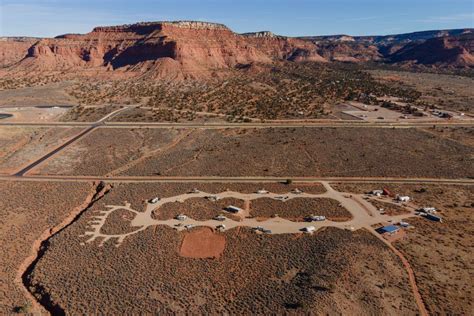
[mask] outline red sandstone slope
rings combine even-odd
[[[39,39],[29,38],[0,38],[0,68],[7,67],[12,65],[18,62],[24,58],[27,54],[29,48]]]
[[[379,48],[374,45],[360,43],[344,42],[333,42],[329,43],[318,43],[318,53],[325,58],[331,61],[356,62],[379,61],[383,60],[383,55],[380,53]]]
[[[111,27],[99,27],[84,35],[66,35],[53,39],[43,39],[29,49],[27,57],[14,67],[14,70],[61,71],[111,71],[136,75],[145,75],[157,78],[193,78],[208,77],[217,71],[232,68],[239,64],[247,64],[255,62],[270,62],[274,60],[304,60],[325,61],[316,51],[315,45],[303,40],[279,37],[259,33],[242,35],[235,34],[224,25],[200,22],[157,22]]]
[[[409,44],[399,50],[390,57],[392,62],[400,63],[417,64],[454,67],[474,67],[474,34],[471,33],[458,36],[443,37],[430,39],[421,43],[415,43]]]
[[[472,67],[474,63],[472,52],[472,36],[469,30],[455,30],[451,33],[463,35],[440,37],[412,42],[408,41],[411,35],[390,36],[386,39],[359,37],[338,36],[334,39],[327,39],[323,37],[291,38],[276,36],[269,32],[237,34],[221,24],[201,22],[179,21],[181,22],[156,22],[107,27],[98,27],[88,34],[69,34],[51,39],[43,39],[36,42],[0,42],[0,56],[4,56],[0,68],[14,76],[20,75],[59,73],[69,76],[86,75],[104,77],[119,76],[175,79],[198,78],[209,78],[220,75],[230,69],[256,63],[269,63],[275,61],[308,61],[325,62],[329,61],[362,62],[373,61],[431,65],[446,67]],[[414,38],[438,36],[439,32],[430,31],[415,33]],[[405,42],[399,43],[395,39],[399,37]]]

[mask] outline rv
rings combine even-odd
[[[313,226],[307,226],[309,227],[305,227],[301,230],[304,232],[308,233],[312,233],[316,231],[316,228]]]
[[[154,197],[156,198],[151,199],[149,202],[153,204],[157,203],[160,199],[159,197]]]

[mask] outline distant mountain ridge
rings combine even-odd
[[[335,35],[309,36],[303,36],[298,38],[307,40],[318,41],[333,41],[337,42],[344,41],[366,42],[374,44],[384,44],[403,43],[421,40],[426,40],[437,37],[458,36],[463,34],[474,33],[474,29],[470,28],[464,28],[462,29],[431,30],[398,34],[386,35],[353,36],[345,34]]]
[[[474,66],[473,49],[473,29],[440,30],[381,36],[360,36],[338,35],[329,36],[291,37],[278,36],[268,31],[238,34],[222,24],[197,21],[164,21],[162,22],[146,22],[115,26],[100,26],[85,34],[66,34],[53,38],[36,39],[28,38],[1,38],[0,43],[1,67],[5,73],[50,72],[58,72],[64,74],[98,76],[145,76],[155,79],[194,79],[211,78],[230,69],[254,63],[271,63],[277,61],[351,62],[356,63],[370,62],[391,63],[409,66],[414,65],[424,65],[432,67],[460,67],[469,68]]]

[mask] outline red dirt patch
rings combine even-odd
[[[179,254],[183,257],[194,258],[219,258],[222,253],[225,249],[226,239],[224,235],[214,233],[212,229],[203,227],[202,228],[198,228],[186,233],[183,239],[180,250]]]

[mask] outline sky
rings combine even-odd
[[[66,33],[86,33],[96,26],[128,24],[143,21],[182,20],[197,20],[223,23],[237,33],[268,30],[280,35],[292,36],[341,34],[358,35],[384,35],[426,30],[474,27],[474,0],[294,0],[132,0],[0,0],[0,36],[22,36],[51,37]]]

